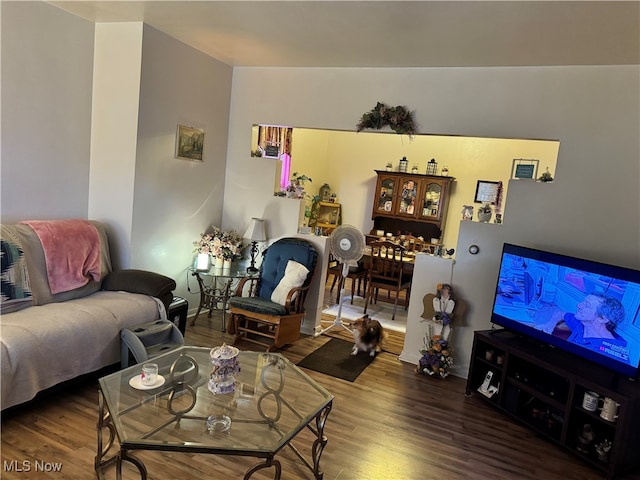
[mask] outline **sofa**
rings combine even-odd
[[[176,284],[173,279],[156,273],[140,270],[112,270],[107,225],[94,221],[70,219],[68,220],[32,221],[0,226],[2,254],[2,292],[0,306],[0,326],[1,410],[29,401],[41,391],[76,377],[119,363],[121,355],[120,332],[127,327],[165,318]]]

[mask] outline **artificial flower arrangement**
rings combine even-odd
[[[425,335],[424,342],[425,348],[419,352],[423,355],[419,360],[417,368],[418,373],[430,375],[438,375],[443,378],[447,377],[453,365],[452,351],[448,341],[441,335],[434,335],[431,326]],[[450,318],[448,314],[444,313],[438,313],[443,324],[446,325],[450,324]]]
[[[547,182],[551,182],[553,181],[553,177],[548,168],[548,166],[546,169],[538,179],[538,181],[545,183]]]
[[[414,118],[414,114],[405,107],[401,106],[392,107],[378,101],[376,105],[370,112],[365,112],[356,126],[357,132],[367,129],[380,129],[388,125],[394,131],[399,134],[406,134],[411,137],[417,133],[417,127]]]
[[[222,258],[226,260],[236,260],[242,258],[242,251],[244,246],[242,236],[234,229],[224,231],[217,226],[213,226],[210,232],[202,234],[198,241],[193,242],[195,248],[193,253],[207,253],[215,257]]]

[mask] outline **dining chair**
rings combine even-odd
[[[393,292],[394,298],[394,304],[392,320],[396,320],[395,319],[400,293],[406,291],[404,304],[405,308],[409,305],[412,275],[404,272],[403,266],[407,256],[407,249],[403,246],[387,240],[370,243],[371,252],[367,278],[367,292],[365,305],[363,313],[366,314],[369,303],[377,303],[379,290],[382,289],[389,291],[389,297]]]
[[[409,251],[416,252],[422,252],[426,246],[428,242],[421,238],[410,235],[402,235],[401,238],[401,242],[404,247]]]
[[[347,278],[351,280],[351,298],[350,303],[353,304],[353,300],[356,293],[356,286],[357,288],[357,293],[360,297],[361,291],[361,287],[364,286],[364,292],[366,295],[367,287],[367,269],[362,262],[358,262],[358,264],[349,267]],[[327,279],[330,273],[334,276],[330,290],[330,293],[333,293],[334,287],[338,286],[336,303],[339,302],[339,296],[343,286],[344,278],[342,273],[343,265],[331,252],[328,257]]]

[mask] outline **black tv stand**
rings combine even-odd
[[[612,372],[605,368],[559,349],[551,348],[541,349],[539,342],[507,330],[475,331],[471,359],[466,388],[466,393],[491,404],[524,424],[542,436],[570,451],[612,479],[620,474],[640,468],[640,457],[637,453],[637,446],[640,442],[640,394],[637,383]],[[582,407],[584,394],[588,391],[596,392],[602,398],[609,397],[620,404],[616,422],[610,422],[601,417],[598,410],[591,412]],[[596,438],[585,445],[579,442],[578,433],[585,424],[591,425]],[[605,440],[611,441],[612,445],[606,455],[599,455],[595,447]]]

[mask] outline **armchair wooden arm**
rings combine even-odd
[[[237,296],[242,296],[245,292],[245,287],[248,282],[249,284],[248,289],[245,296],[256,296],[259,286],[260,277],[245,277],[240,279],[236,288],[234,295]]]
[[[285,308],[290,314],[299,313],[304,313],[304,302],[309,289],[309,285],[292,289],[288,294],[286,299]]]

